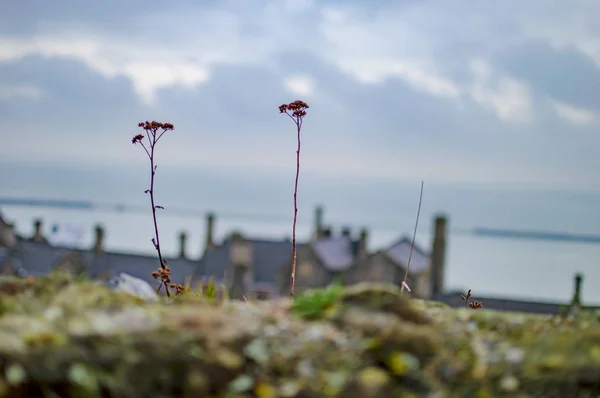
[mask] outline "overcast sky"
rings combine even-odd
[[[161,143],[161,164],[260,172],[294,170],[295,135],[293,122],[278,113],[278,105],[300,99],[311,105],[303,127],[302,170],[337,177],[521,185],[557,189],[600,190],[600,32],[598,0],[531,0],[526,2],[393,0],[315,1],[309,0],[129,1],[0,1],[0,156],[11,161],[70,161],[89,164],[146,164],[130,140],[138,131],[137,122],[148,119],[174,123],[175,131]]]

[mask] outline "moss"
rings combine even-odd
[[[338,300],[344,289],[341,284],[333,284],[324,289],[312,289],[295,298],[292,308],[292,310],[295,314],[305,318],[306,319],[317,319],[322,317],[327,314],[327,312]]]
[[[359,306],[362,308],[385,312],[392,314],[402,319],[419,324],[425,324],[429,323],[429,319],[424,312],[417,309],[409,303],[409,300],[401,295],[400,289],[394,285],[388,284],[374,284],[362,283],[351,286],[343,291],[340,295],[340,301],[342,305],[351,306]]]
[[[202,295],[184,295],[147,304],[130,295],[116,292],[97,284],[58,273],[49,277],[26,282],[7,278],[0,281],[12,287],[0,290],[2,313],[0,320],[0,397],[35,396],[79,397],[96,396],[271,397],[337,397],[358,398],[399,396],[406,397],[441,396],[452,397],[546,397],[597,396],[600,392],[600,325],[595,314],[582,312],[572,317],[556,317],[497,312],[483,309],[451,309],[443,304],[401,297],[399,290],[391,286],[363,284],[346,288],[337,285],[300,296],[292,306],[288,299],[252,304],[234,301],[209,299]]]

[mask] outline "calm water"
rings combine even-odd
[[[475,227],[526,229],[600,235],[600,195],[593,193],[551,192],[500,189],[491,187],[426,183],[417,243],[428,248],[431,238],[430,233],[433,215],[442,212],[449,216],[451,229],[447,261],[447,288],[452,289],[472,289],[474,294],[543,300],[569,300],[573,290],[573,277],[576,272],[584,273],[583,300],[600,305],[600,245],[579,243],[474,237],[465,234],[463,230]],[[3,216],[16,223],[19,232],[30,235],[34,218],[42,217],[48,234],[53,223],[69,224],[84,231],[80,245],[90,245],[93,240],[93,226],[100,222],[106,229],[106,247],[112,250],[152,253],[152,222],[149,209],[149,199],[143,194],[148,178],[146,168],[123,168],[108,166],[91,170],[72,165],[0,164],[0,197],[25,197],[91,200],[100,203],[122,204],[145,207],[146,211],[139,213],[119,213],[107,210],[90,211],[10,206],[2,206]],[[187,253],[197,258],[201,253],[205,227],[203,213],[209,209],[217,214],[216,234],[219,240],[234,229],[259,237],[291,237],[293,177],[284,172],[273,172],[266,175],[188,170],[184,172],[159,168],[157,187],[158,204],[166,206],[159,219],[162,246],[169,254],[178,252],[177,234],[183,229],[189,234]],[[370,249],[382,248],[404,234],[411,234],[417,209],[420,182],[336,180],[306,173],[300,177],[298,236],[305,239],[312,232],[313,208],[319,202],[325,206],[325,222],[331,224],[336,231],[347,225],[356,229],[364,225],[369,227]],[[176,211],[190,209],[196,213]]]

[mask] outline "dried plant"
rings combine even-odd
[[[482,308],[483,307],[483,303],[480,301],[474,300],[469,303],[469,307],[474,309],[478,308]]]
[[[414,246],[420,213],[423,193],[424,181],[422,181],[421,184],[420,196],[418,208],[415,225],[409,254],[409,258],[407,262],[407,266],[405,271],[405,275],[403,281],[401,285],[401,296],[406,288],[410,292],[411,290],[407,283],[408,274],[409,272],[411,259]]]
[[[160,279],[160,283],[157,289],[157,294],[164,285],[167,296],[170,296],[169,287],[175,288],[177,293],[181,293],[181,286],[171,283],[170,276],[170,269],[167,264],[167,261],[163,258],[160,246],[159,233],[156,214],[156,209],[164,209],[163,206],[156,205],[154,196],[155,190],[155,177],[157,166],[155,163],[155,149],[156,145],[165,132],[175,129],[172,124],[153,121],[145,121],[138,124],[145,132],[145,136],[142,134],[138,134],[131,139],[133,144],[140,144],[145,151],[150,161],[151,174],[150,183],[150,188],[144,192],[150,195],[155,235],[151,240],[158,254],[160,266],[157,271],[153,272],[152,275],[155,279]],[[147,138],[148,144],[144,144],[144,138]]]
[[[481,301],[473,300],[470,303],[469,300],[471,296],[471,289],[469,289],[466,296],[465,295],[461,295],[461,299],[465,301],[467,306],[467,307],[475,309],[483,307],[483,303]]]
[[[299,173],[300,163],[301,131],[302,124],[304,116],[306,116],[306,111],[309,107],[305,102],[297,100],[291,103],[279,106],[280,113],[285,113],[293,120],[297,128],[297,140],[296,163],[296,170],[294,194],[294,213],[293,226],[292,249],[292,267],[291,276],[290,299],[293,299],[295,282],[295,276],[297,256],[296,249],[296,239],[297,207],[297,193]]]

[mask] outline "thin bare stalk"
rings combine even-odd
[[[150,158],[151,168],[151,174],[149,194],[150,195],[152,210],[154,226],[155,236],[152,240],[155,248],[157,251],[159,258],[160,265],[163,270],[165,269],[165,263],[162,256],[160,245],[158,227],[156,213],[157,206],[155,205],[154,194],[154,184],[156,171],[156,167],[154,163],[154,158],[155,142],[151,144],[151,154]]]
[[[297,215],[298,211],[297,204],[297,193],[299,176],[300,164],[300,154],[301,142],[300,138],[301,128],[301,120],[297,127],[297,139],[296,174],[295,178],[294,199],[294,209],[293,230],[292,245],[293,257],[292,266],[291,281],[290,298],[293,299],[294,290],[295,282],[295,274],[297,258],[296,239],[296,235]]]
[[[414,246],[416,235],[417,229],[420,213],[423,193],[424,181],[422,181],[421,184],[420,196],[418,209],[411,245],[410,251],[404,278],[401,288],[401,294],[403,294],[405,287],[409,289],[406,281],[408,276],[412,254]]]

